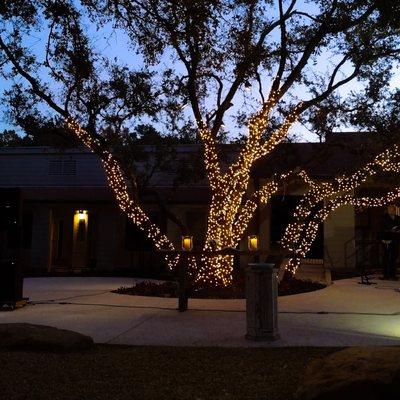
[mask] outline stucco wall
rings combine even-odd
[[[112,270],[115,266],[115,261],[117,246],[117,242],[118,226],[121,222],[117,210],[111,209],[97,216],[96,237],[96,251],[95,251],[97,262],[97,269],[102,270]]]
[[[355,258],[354,256],[347,259],[347,265],[345,258],[345,250],[346,242],[349,242],[348,246],[349,254],[353,253],[354,247],[352,247],[351,239],[354,238],[355,229],[354,206],[347,205],[339,208],[329,215],[325,221],[324,227],[325,245],[325,261],[330,268],[351,268],[355,268]]]

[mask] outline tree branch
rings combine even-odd
[[[69,117],[65,110],[58,105],[41,87],[38,81],[34,78],[27,72],[24,70],[5,43],[0,35],[0,47],[6,55],[9,60],[20,75],[26,79],[30,84],[34,93],[47,103],[51,108],[65,118]]]

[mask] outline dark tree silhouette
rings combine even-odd
[[[147,121],[176,136],[185,126],[196,130],[196,138],[203,146],[203,161],[212,194],[204,250],[210,249],[210,242],[216,243],[216,248],[235,247],[242,237],[258,205],[266,203],[281,186],[294,179],[303,180],[309,189],[293,215],[294,221],[286,231],[282,242],[292,258],[291,268],[295,267],[309,249],[319,223],[333,210],[343,204],[378,205],[397,197],[398,189],[389,190],[383,198],[356,198],[352,191],[367,180],[384,172],[398,172],[398,147],[380,151],[361,169],[325,182],[313,182],[304,171],[296,169],[273,177],[252,194],[250,172],[257,160],[270,156],[277,145],[288,138],[289,130],[298,120],[318,126],[322,136],[332,123],[332,111],[357,119],[357,106],[352,111],[349,105],[361,100],[378,102],[388,90],[391,73],[399,58],[399,6],[397,1],[359,0],[319,0],[304,2],[293,0],[250,1],[166,0],[81,0],[33,1],[7,0],[1,4],[0,53],[3,76],[16,82],[7,95],[11,115],[17,120],[42,111],[45,105],[52,115],[65,122],[68,130],[100,157],[119,205],[132,221],[145,231],[158,249],[173,249],[172,243],[148,217],[143,208],[135,169],[127,165],[116,149],[115,141],[127,139],[125,133]],[[232,261],[231,256],[206,257],[197,268],[196,281],[227,285],[231,281]],[[136,56],[129,65],[107,55],[98,44],[99,37],[110,33],[126,44],[125,50]],[[237,125],[237,132],[228,132],[231,138],[238,137],[242,144],[235,160],[228,165],[221,160],[220,144],[228,138],[225,123],[229,118]],[[339,90],[351,81],[357,81],[360,89],[345,98],[339,96]],[[41,38],[42,52],[31,50],[32,37],[39,32]]]

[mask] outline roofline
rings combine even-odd
[[[0,155],[27,154],[94,154],[91,150],[82,145],[82,146],[69,148],[48,146],[36,146],[0,147]],[[341,132],[332,132],[328,134],[324,142],[315,141],[311,142],[304,141],[300,142],[281,142],[279,146],[292,146],[312,145],[316,146],[331,142],[333,140],[343,135],[373,135],[377,132],[365,131],[343,131]],[[191,144],[174,144],[172,145],[166,144],[166,146],[172,146],[178,153],[192,152],[203,147],[201,143],[193,143]],[[242,144],[232,143],[227,144],[220,144],[219,148],[228,148],[230,147],[237,150],[243,146]],[[146,148],[148,150],[156,150],[158,146],[154,145],[138,144],[138,147]]]
[[[83,146],[75,148],[67,148],[47,146],[21,146],[15,147],[9,146],[11,147],[0,147],[0,155],[23,154],[94,154],[91,150]],[[179,152],[191,152],[202,148],[203,144],[177,144],[170,146]],[[285,142],[281,145],[287,145],[320,144],[319,142]],[[239,144],[231,143],[233,144],[222,144],[218,146],[221,147],[237,149],[243,146]],[[158,146],[154,145],[139,145],[136,146],[152,150],[156,150]]]
[[[75,148],[60,148],[49,146],[22,146],[18,147],[0,147],[0,154],[4,155],[13,154],[70,154],[68,153],[75,154],[81,154],[92,153],[90,150],[82,146]]]

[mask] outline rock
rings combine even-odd
[[[338,399],[343,400],[360,398],[364,400],[383,400],[400,399],[400,347],[370,347],[368,348],[349,348],[334,353],[323,359],[316,360],[310,363],[303,377],[300,381],[296,398],[304,400],[329,400]]]
[[[40,351],[73,352],[86,350],[93,345],[93,341],[91,337],[72,331],[60,329],[54,327],[24,323],[9,323],[5,324],[0,324],[0,349],[17,350]]]

